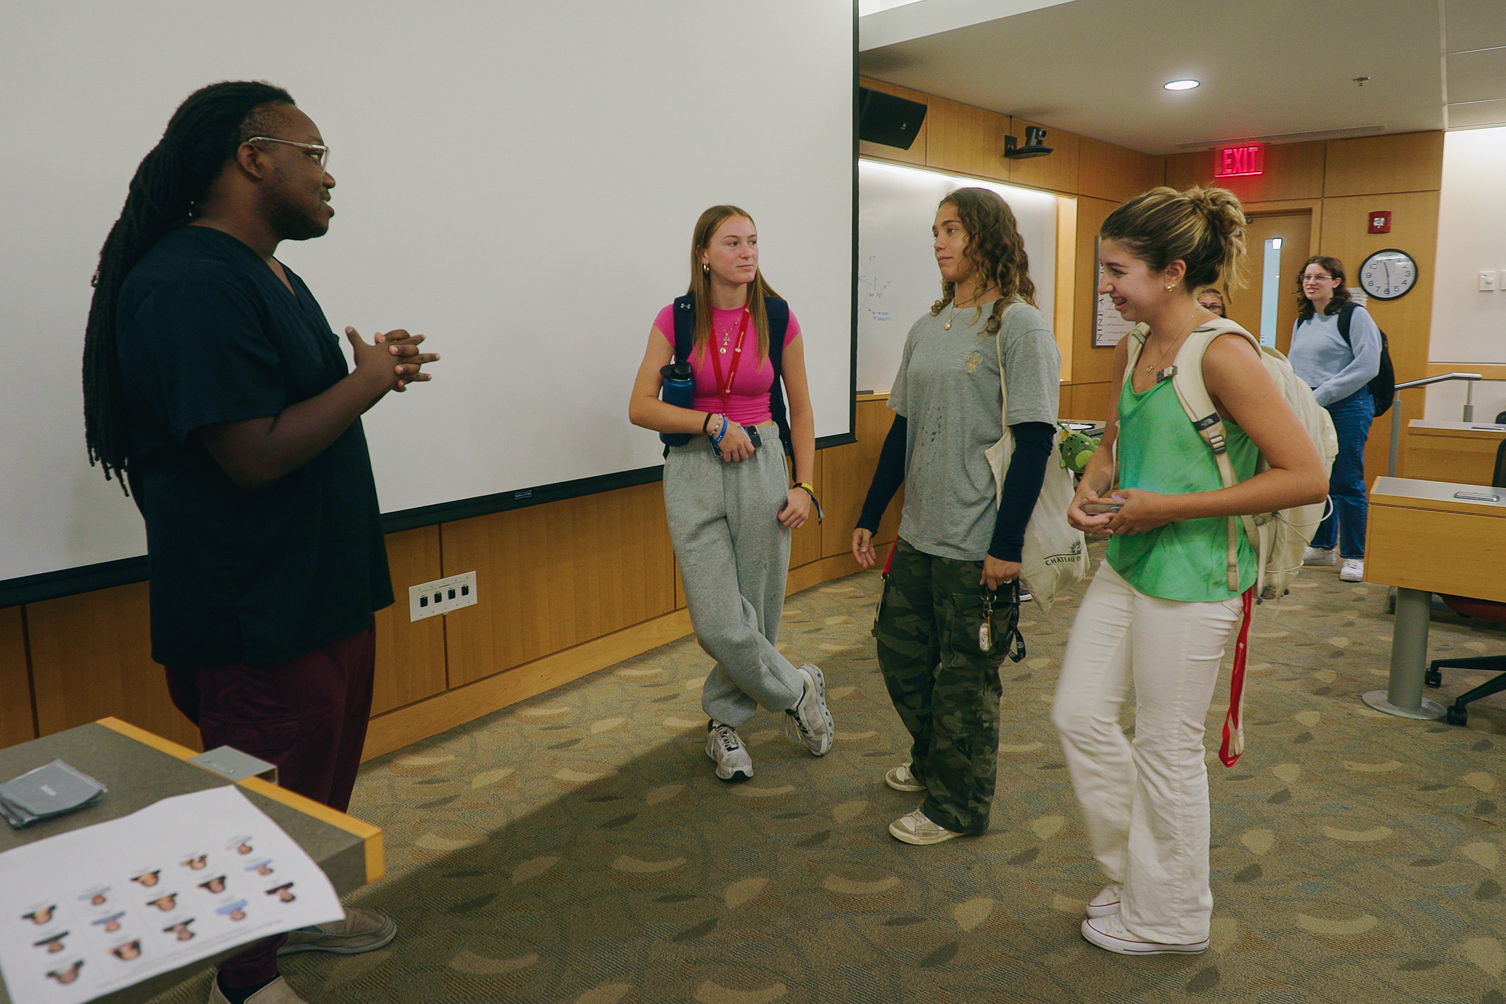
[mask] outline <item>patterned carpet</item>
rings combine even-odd
[[[888,704],[868,636],[879,577],[859,574],[790,598],[780,645],[796,660],[823,665],[838,732],[834,752],[819,761],[783,739],[777,718],[764,712],[742,731],[755,759],[756,778],[735,786],[716,781],[706,756],[698,690],[708,660],[688,638],[366,765],[351,812],[386,830],[389,876],[352,900],[397,916],[402,930],[390,949],[344,958],[303,955],[284,961],[289,982],[312,1002],[526,1001],[571,1004],[966,1002],[1412,1002],[1506,1004],[1503,796],[1506,696],[1472,706],[1468,728],[1381,716],[1357,698],[1386,684],[1390,631],[1384,587],[1342,584],[1325,568],[1307,571],[1283,604],[1260,607],[1253,632],[1244,759],[1227,771],[1212,754],[1214,918],[1209,953],[1128,959],[1088,946],[1077,933],[1084,903],[1102,884],[1084,838],[1047,709],[1080,587],[1048,616],[1026,605],[1027,660],[1006,666],[999,787],[990,834],[921,849],[893,841],[884,828],[919,801],[883,786],[882,771],[903,759],[908,740]],[[1438,616],[1433,625],[1432,655],[1506,651],[1506,634]],[[204,978],[160,999],[202,1002]],[[1468,689],[1479,675],[1446,672],[1444,694]],[[1211,746],[1223,716],[1209,715]]]

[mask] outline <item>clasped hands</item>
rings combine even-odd
[[[363,367],[381,368],[387,379],[387,389],[403,392],[409,383],[430,381],[433,375],[422,371],[422,366],[439,360],[439,354],[420,352],[419,346],[427,339],[424,334],[411,334],[402,328],[374,334],[372,342],[367,344],[354,327],[346,327],[345,333],[352,347],[357,370]],[[385,372],[391,363],[390,373]]]

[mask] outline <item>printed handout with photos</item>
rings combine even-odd
[[[0,854],[0,970],[14,1004],[77,1004],[241,944],[284,931],[340,919],[344,914],[330,881],[303,849],[232,785],[164,799],[131,815],[47,838]]]

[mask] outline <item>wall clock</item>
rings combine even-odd
[[[1382,300],[1392,300],[1400,297],[1411,290],[1417,281],[1418,271],[1415,260],[1407,253],[1398,249],[1385,249],[1375,252],[1366,258],[1360,267],[1358,276],[1362,287],[1372,297]]]

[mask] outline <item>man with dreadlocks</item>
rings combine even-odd
[[[85,341],[85,420],[90,459],[124,480],[144,517],[148,539],[153,658],[165,666],[172,700],[199,728],[206,749],[226,744],[278,765],[281,785],[340,810],[348,807],[370,712],[374,658],[373,612],[393,602],[374,482],[360,416],[388,392],[430,379],[421,367],[439,357],[419,350],[423,336],[395,330],[366,341],[351,327],[344,330],[355,360],[352,370],[308,286],[273,256],[280,241],[321,237],[333,216],[327,144],[287,92],[263,82],[226,82],[202,88],[182,103],[132,179],[124,209],[102,248]],[[390,917],[352,909],[344,921],[260,941],[221,965],[210,1004],[294,1004],[300,1000],[278,974],[277,954],[295,951],[362,952],[389,944],[397,929]]]

